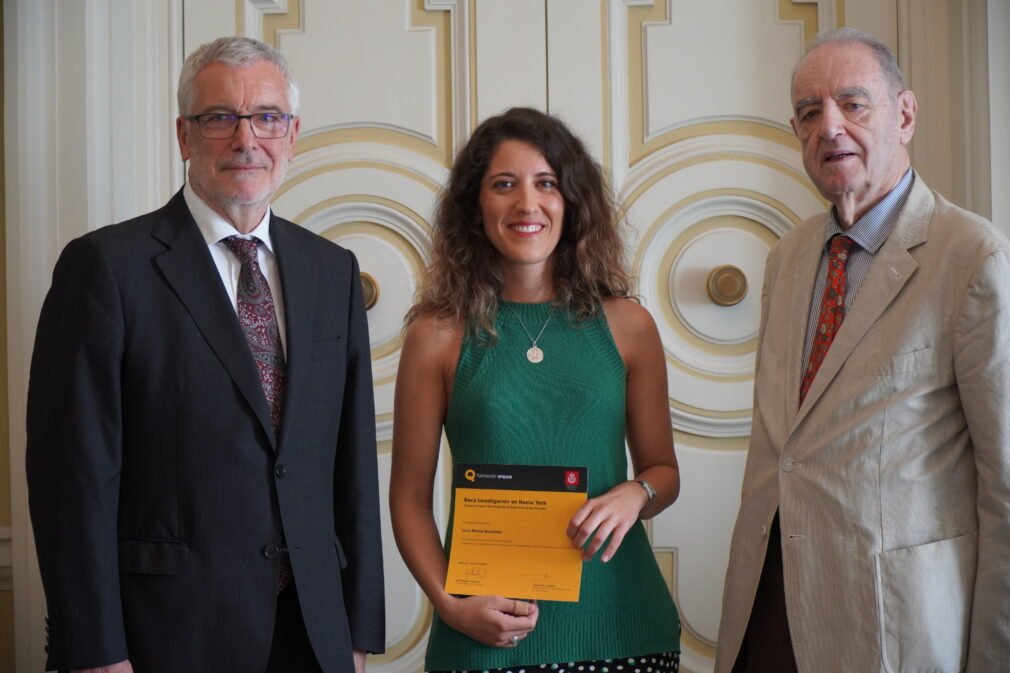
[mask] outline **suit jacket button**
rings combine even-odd
[[[794,470],[796,466],[794,462],[790,459],[785,459],[782,464],[782,470],[786,472],[790,472]]]
[[[275,466],[274,473],[276,478],[280,479],[285,477],[286,473],[286,466],[279,464]]]
[[[263,553],[264,557],[271,560],[276,558],[279,554],[279,548],[275,545],[271,544],[267,545],[263,548]]]

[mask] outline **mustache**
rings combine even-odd
[[[231,158],[224,162],[218,163],[218,168],[224,170],[238,168],[260,168],[267,169],[271,168],[268,164],[251,156],[245,155],[240,155]]]

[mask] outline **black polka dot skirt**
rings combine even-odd
[[[678,673],[680,654],[675,651],[656,654],[615,659],[517,666],[479,671],[452,671],[451,673],[616,673]],[[449,671],[431,672],[434,673],[450,673]]]

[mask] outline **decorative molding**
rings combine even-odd
[[[473,0],[425,0],[425,11],[450,11],[451,35],[451,94],[452,128],[454,132],[451,138],[452,150],[468,139],[476,123],[476,59],[473,20],[475,12],[473,8]]]
[[[627,90],[613,93],[615,101],[623,101],[624,108],[622,117],[627,131],[627,165],[632,168],[651,155],[679,142],[702,135],[745,135],[773,139],[798,151],[800,145],[787,125],[759,117],[736,114],[730,114],[685,120],[653,130],[648,115],[648,28],[652,26],[671,26],[673,8],[672,0],[624,0],[628,8],[620,18],[625,22],[622,34],[617,36],[623,48],[612,50],[627,58],[626,63],[613,62],[613,68],[623,65],[621,72],[627,72]],[[778,23],[794,23],[779,19]]]
[[[701,194],[693,202],[672,206],[651,229],[652,234],[640,243],[644,252],[640,266],[636,266],[643,303],[653,309],[670,366],[680,371],[680,377],[713,389],[748,387],[753,379],[754,350],[761,297],[752,295],[743,306],[733,307],[731,317],[705,301],[704,275],[689,268],[702,256],[714,254],[712,241],[706,239],[715,236],[715,248],[743,269],[750,283],[759,284],[763,276],[764,258],[772,242],[791,228],[792,222],[780,210],[750,195],[730,192]],[[741,409],[730,411],[702,408],[678,401],[676,390],[672,390],[671,417],[676,430],[709,437],[734,437],[748,435],[750,427],[750,412],[745,400]],[[705,225],[726,216],[740,218],[752,223],[750,227]],[[719,329],[735,331],[724,339],[719,336]],[[751,231],[753,227],[765,228],[764,235]]]
[[[304,0],[294,0],[292,4],[287,0],[243,0],[247,6],[242,7],[243,11],[245,35],[259,38],[279,49],[282,35],[304,33],[305,29],[304,16],[305,10]]]
[[[625,2],[628,6],[626,13],[627,28],[624,41],[628,62],[628,80],[627,125],[629,140],[629,166],[633,165],[655,150],[661,139],[653,137],[651,147],[650,140],[646,137],[649,128],[647,92],[648,71],[647,44],[647,27],[652,26],[670,25],[672,10],[672,0],[658,0],[652,1],[637,0]]]
[[[275,196],[275,202],[293,188],[323,172],[366,164],[381,169],[403,174],[422,185],[433,193],[438,193],[448,176],[448,169],[440,163],[408,150],[383,143],[349,142],[322,146],[315,150],[297,155],[288,172],[286,179]]]
[[[296,146],[296,153],[301,153],[344,142],[373,142],[408,148],[447,167],[451,164],[455,143],[468,136],[469,130],[461,121],[469,118],[469,96],[457,87],[469,81],[468,59],[459,67],[456,60],[469,49],[467,38],[468,13],[466,0],[409,0],[406,5],[408,15],[406,31],[434,32],[434,44],[432,58],[436,83],[434,119],[434,135],[426,135],[411,129],[375,123],[363,124],[358,122],[328,127],[301,134]],[[244,21],[247,34],[260,34],[263,40],[282,50],[281,35],[305,32],[305,0],[290,5],[285,1],[262,0],[267,9],[256,6],[252,0],[245,0],[250,6],[246,8]],[[286,13],[273,8],[287,5]],[[248,33],[258,25],[262,25],[258,32]]]
[[[369,314],[373,384],[376,390],[376,431],[379,442],[392,439],[392,409],[385,401],[394,384],[402,345],[402,318],[412,303],[416,278],[420,273],[426,259],[429,242],[427,223],[418,215],[399,204],[380,197],[362,194],[346,194],[316,204],[296,217],[295,221],[311,231],[349,247],[352,240],[357,240],[358,255],[362,268],[375,278],[379,285],[388,288],[381,305],[377,305]],[[376,248],[384,254],[384,263],[376,265]]]
[[[11,543],[11,527],[3,525],[0,529],[0,591],[13,591],[13,583],[12,562],[13,558]]]
[[[607,37],[609,60],[609,136],[608,140],[609,154],[609,167],[614,191],[621,189],[630,166],[630,131],[624,132],[630,128],[629,115],[629,104],[631,93],[629,85],[628,40],[628,7],[641,4],[642,0],[603,0],[607,3],[607,26],[609,31]]]
[[[740,306],[722,308],[711,305],[705,293],[705,280],[712,266],[729,262],[743,269],[751,287],[762,283],[764,258],[772,243],[807,216],[820,211],[823,203],[805,175],[798,151],[774,140],[740,135],[699,136],[661,149],[637,164],[627,176],[620,200],[635,233],[633,269],[638,281],[636,290],[655,316],[666,351],[671,392],[670,411],[675,430],[697,436],[723,438],[746,436],[750,428],[750,394],[760,294],[752,291]],[[697,254],[708,260],[694,270]]]
[[[468,19],[465,23],[468,47],[466,51],[466,59],[468,75],[466,80],[468,87],[468,115],[470,132],[478,126],[477,110],[478,106],[477,63],[477,52],[476,43],[477,39],[476,20],[476,0],[467,0]],[[458,143],[464,139],[457,139]]]
[[[802,0],[798,3],[794,0],[778,0],[778,10],[777,15],[780,22],[799,22],[803,25],[804,35],[804,46],[810,43],[818,32],[818,23],[817,8]]]
[[[835,29],[845,25],[844,16],[844,0],[792,0],[793,4],[813,4],[817,6],[817,22],[818,20],[817,32],[822,32]]]
[[[667,171],[689,162],[719,156],[731,156],[760,163],[781,173],[800,184],[816,198],[822,200],[818,191],[810,182],[802,165],[802,159],[798,151],[788,144],[757,136],[729,133],[725,134],[701,134],[668,147],[663,148],[637,164],[627,176],[619,196],[619,202],[626,210]]]

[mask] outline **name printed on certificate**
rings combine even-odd
[[[569,520],[587,500],[587,471],[585,467],[471,464],[454,465],[454,502],[450,552],[445,588],[448,593],[463,595],[499,595],[512,598],[578,602],[583,564],[580,550],[574,547],[566,532]]]

